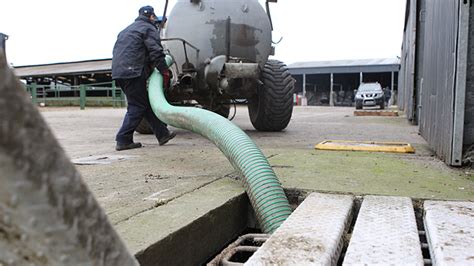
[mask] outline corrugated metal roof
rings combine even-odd
[[[396,58],[386,58],[384,59],[370,59],[348,60],[344,60],[322,61],[298,62],[288,65],[289,69],[304,68],[314,68],[345,67],[368,66],[394,65],[400,65],[400,60]]]
[[[42,76],[75,74],[84,73],[92,73],[109,72],[111,71],[112,59],[102,59],[98,60],[94,60],[74,62],[57,63],[51,64],[39,65],[23,66],[15,67],[14,69],[17,76],[21,77]]]
[[[14,68],[17,76],[22,77],[43,76],[87,73],[110,72],[111,70],[112,59],[100,59],[98,60],[94,60],[48,64],[42,65],[19,66]],[[355,67],[372,66],[391,66],[400,64],[400,60],[396,58],[388,58],[386,59],[372,59],[350,60],[317,61],[307,62],[298,62],[288,65],[290,69],[321,68]]]

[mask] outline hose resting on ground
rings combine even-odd
[[[259,223],[263,232],[267,233],[271,233],[279,227],[287,217],[291,214],[292,210],[281,185],[273,170],[269,164],[266,158],[254,142],[238,127],[228,120],[221,116],[212,112],[202,109],[191,107],[178,107],[170,105],[165,98],[163,86],[163,77],[156,69],[149,78],[148,93],[152,108],[157,117],[162,121],[172,126],[192,131],[212,141],[225,155],[236,170],[238,170],[243,177],[244,186],[256,214]],[[171,58],[167,55],[167,60],[168,66],[172,64]]]

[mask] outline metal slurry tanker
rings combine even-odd
[[[162,43],[167,53],[171,55],[176,63],[171,70],[173,74],[172,85],[166,91],[167,100],[175,104],[198,104],[225,117],[229,117],[231,105],[241,101],[247,101],[250,119],[255,129],[263,131],[280,131],[286,128],[292,115],[294,81],[284,63],[268,58],[275,52],[272,43],[272,25],[269,4],[278,0],[266,0],[266,9],[256,0],[179,0],[164,21],[161,31]],[[151,130],[144,120],[136,131],[142,133],[151,133]],[[166,0],[165,13],[168,5]]]

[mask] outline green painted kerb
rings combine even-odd
[[[190,130],[210,140],[224,153],[235,169],[239,171],[243,177],[244,186],[254,209],[259,223],[263,232],[267,233],[271,233],[278,228],[291,213],[292,211],[281,184],[266,158],[257,146],[241,129],[228,120],[219,115],[209,111],[192,107],[178,107],[170,105],[165,98],[163,87],[163,79],[160,73],[155,70],[149,79],[148,92],[149,97],[152,108],[157,117],[164,122],[175,127]],[[168,66],[172,64],[170,57],[167,57]]]

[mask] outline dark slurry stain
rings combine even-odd
[[[263,30],[244,24],[237,24],[230,22],[230,36],[231,48],[230,46],[231,56],[245,58],[255,62],[259,53],[255,46],[261,42],[258,38],[258,33],[262,33]],[[227,52],[227,47],[226,43],[227,37],[227,20],[211,20],[205,23],[215,26],[212,35],[211,44],[214,55],[225,55]]]

